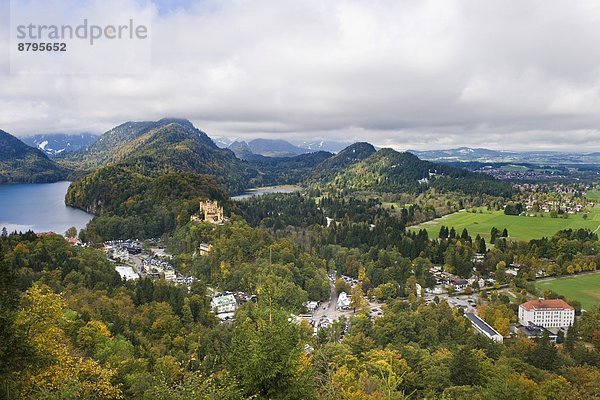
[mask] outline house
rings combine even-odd
[[[208,254],[213,249],[213,245],[208,243],[200,243],[199,250],[199,252],[200,256],[204,256]]]
[[[575,317],[575,309],[562,299],[545,299],[541,298],[536,300],[532,300],[522,304],[519,307],[519,323],[524,326],[528,326],[533,325],[545,328],[564,328],[572,325]]]
[[[175,282],[177,279],[175,271],[172,269],[164,269],[163,272],[164,277],[166,282]]]
[[[453,285],[457,291],[465,290],[468,285],[468,281],[464,279],[457,277],[454,276],[449,279],[449,284]]]
[[[346,292],[341,292],[338,297],[338,302],[337,300],[336,308],[339,310],[349,310],[350,308],[350,299],[347,294]]]
[[[472,324],[476,331],[482,334],[492,340],[496,342],[503,343],[503,336],[478,316],[472,313],[466,313],[465,317],[470,320],[471,324]]]
[[[82,244],[80,240],[78,238],[70,237],[65,237],[65,240],[70,244],[74,246],[79,246]]]
[[[217,315],[227,313],[234,313],[238,306],[236,298],[233,294],[228,292],[218,294],[212,298],[211,303],[211,308]]]

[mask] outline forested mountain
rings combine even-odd
[[[165,118],[158,121],[144,121],[140,122],[130,121],[122,124],[104,133],[93,145],[72,154],[65,155],[63,160],[77,162],[81,167],[89,170],[103,166],[118,163],[137,154],[147,143],[161,133],[161,129],[170,125],[183,135],[190,138],[195,136],[198,142],[212,149],[218,149],[212,140],[203,132],[194,127],[190,121],[183,119]]]
[[[28,146],[17,138],[4,131],[0,130],[0,183],[21,182],[53,182],[66,178],[67,172],[51,160],[41,151]]]
[[[98,140],[99,136],[91,133],[71,134],[56,133],[54,134],[38,134],[20,139],[29,146],[40,149],[47,155],[51,157],[63,153],[73,152],[84,149]]]
[[[88,234],[92,240],[138,237],[142,238],[155,237],[171,231],[181,224],[187,223],[191,215],[199,210],[199,200],[208,198],[222,202],[228,197],[221,187],[208,175],[170,172],[155,178],[131,172],[126,166],[109,166],[98,170],[72,183],[66,195],[66,204],[98,215],[88,225]]]
[[[261,175],[261,181],[263,185],[294,184],[303,183],[307,177],[314,171],[319,169],[323,162],[331,158],[334,154],[320,150],[319,152],[309,153],[291,157],[267,157],[259,155],[253,155],[250,160],[250,164],[258,170]]]
[[[497,195],[510,194],[510,187],[487,176],[476,174],[456,167],[424,161],[409,153],[400,153],[390,149],[377,150],[369,143],[355,143],[335,155],[325,152],[303,154],[292,157],[269,157],[252,153],[248,143],[236,142],[233,147],[244,160],[239,160],[231,150],[218,148],[209,137],[186,120],[164,119],[156,122],[131,122],[123,124],[107,132],[94,144],[85,150],[65,156],[64,160],[81,163],[94,171],[74,182],[67,193],[66,200],[68,204],[98,215],[90,225],[100,238],[143,237],[158,236],[165,232],[171,232],[197,210],[197,199],[210,194],[219,198],[226,198],[225,193],[219,194],[217,183],[229,194],[238,193],[249,187],[284,184],[309,184],[325,190],[388,192],[417,192],[433,187],[443,191],[456,191],[473,194],[486,193]],[[179,184],[188,187],[192,181],[201,185],[197,190],[174,190],[162,197],[152,197],[152,189],[165,183],[167,188]]]
[[[196,128],[188,120],[170,119],[164,119],[154,122],[127,122],[107,132],[94,144],[85,150],[65,156],[64,160],[89,170],[114,165],[120,165],[131,173],[139,174],[150,177],[157,177],[168,172],[183,172],[209,174],[229,192],[236,193],[253,184],[258,177],[257,172],[247,164],[237,159],[232,151],[218,148],[206,134]]]
[[[499,182],[488,176],[473,173],[457,167],[420,160],[417,156],[410,153],[401,153],[391,149],[383,149],[376,152],[370,144],[360,143],[349,147],[320,165],[311,178],[309,182],[315,182],[319,185],[339,190],[354,191],[399,192],[418,192],[428,187],[432,187],[446,191],[460,191],[466,193],[485,193],[497,195],[510,195],[510,185]]]
[[[312,180],[327,181],[350,166],[363,160],[370,156],[376,152],[375,148],[371,144],[364,142],[358,142],[347,147],[334,156],[326,160],[321,164],[315,170],[310,178]]]

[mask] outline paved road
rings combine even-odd
[[[144,276],[143,272],[142,271],[142,265],[143,265],[141,256],[139,255],[130,254],[128,260],[127,264],[131,265],[138,274],[142,277]]]
[[[341,311],[336,309],[338,298],[335,288],[334,281],[333,283],[330,278],[330,298],[329,302],[322,303],[312,316],[311,320],[318,322],[323,318],[327,318],[334,321],[343,316],[348,316],[352,315],[352,311]]]

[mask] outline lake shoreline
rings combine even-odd
[[[78,230],[85,227],[94,216],[76,208],[67,206],[65,202],[65,196],[71,181],[59,181],[50,183],[12,183],[0,184],[0,228],[5,227],[9,232],[19,231],[24,232],[30,230],[37,232],[52,232],[63,234],[70,226],[75,226]]]

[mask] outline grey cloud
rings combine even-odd
[[[405,149],[441,148],[465,145],[512,149],[600,149],[600,8],[595,1],[529,1],[509,2],[498,0],[482,2],[452,0],[363,2],[355,0],[316,1],[208,1],[155,16],[151,30],[153,50],[152,74],[143,76],[50,76],[26,77],[8,74],[5,60],[0,60],[0,128],[22,135],[50,131],[102,131],[124,121],[176,116],[190,118],[200,128],[215,136],[354,139]],[[1,36],[2,47],[8,45],[5,34]]]

